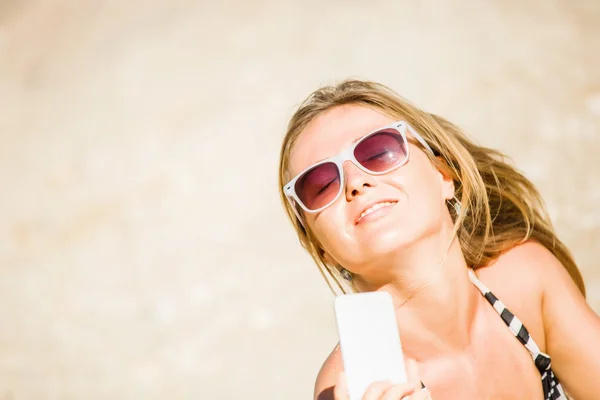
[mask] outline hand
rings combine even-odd
[[[362,399],[363,400],[431,400],[430,392],[425,388],[422,389],[421,382],[418,376],[417,363],[412,360],[407,360],[406,365],[407,368],[408,382],[394,385],[389,382],[374,382],[368,387]],[[338,378],[338,381],[334,389],[334,400],[348,400],[348,394],[345,374],[341,373]]]

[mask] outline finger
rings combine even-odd
[[[349,398],[347,385],[346,376],[344,372],[340,372],[338,376],[338,380],[334,388],[334,400],[348,400]]]
[[[415,390],[421,389],[421,381],[419,377],[418,366],[418,365],[416,361],[411,359],[407,359],[406,362],[406,367],[408,382],[412,384],[414,386]]]
[[[428,389],[427,388],[423,388],[420,390],[418,390],[415,394],[410,397],[410,400],[432,400],[431,395]]]
[[[415,388],[413,384],[408,382],[406,383],[399,384],[391,387],[385,392],[383,396],[380,400],[398,400],[403,398],[406,396],[410,396],[411,400],[415,398],[412,396],[415,392]]]
[[[370,385],[365,392],[363,396],[362,400],[379,400],[388,389],[393,385],[388,381],[381,381],[379,382],[375,382]]]

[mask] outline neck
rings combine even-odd
[[[383,269],[390,272],[385,277],[379,276],[369,280],[364,276],[359,278],[356,283],[361,291],[383,290],[389,292],[394,300],[401,338],[405,353],[408,357],[423,360],[452,352],[463,351],[471,342],[471,332],[481,297],[470,280],[466,263],[457,238],[448,246],[449,240],[447,235],[445,240],[435,237],[420,241],[419,248],[413,248],[410,253],[401,255],[402,262],[394,263],[395,267]]]

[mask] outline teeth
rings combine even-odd
[[[382,203],[378,203],[367,209],[360,215],[359,220],[363,218],[365,216],[378,209],[383,207],[388,206],[395,204],[395,202],[380,202]]]

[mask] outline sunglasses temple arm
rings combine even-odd
[[[290,204],[296,216],[303,228],[307,231],[307,228],[304,222],[302,217],[298,211],[298,208],[296,202],[292,199],[288,197],[288,199],[290,202]]]
[[[430,146],[428,144],[421,135],[414,130],[410,125],[406,124],[407,127],[410,132],[420,144],[426,148],[433,156],[434,154],[434,153]]]

